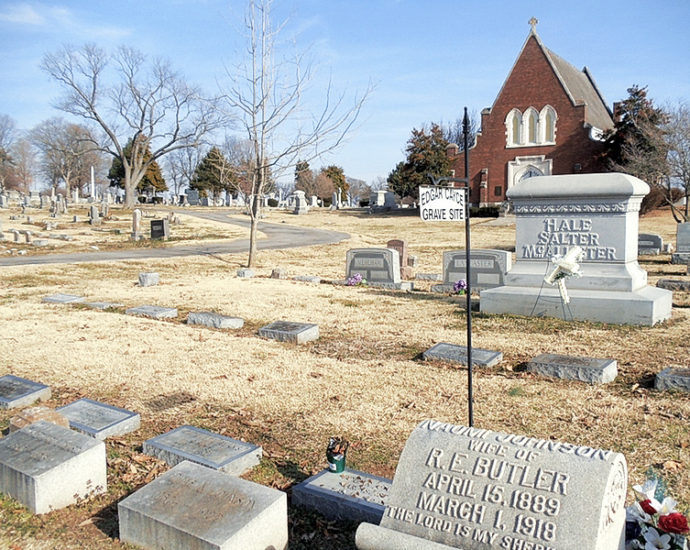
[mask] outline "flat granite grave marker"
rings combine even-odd
[[[164,461],[169,465],[174,466],[186,460],[233,475],[239,476],[259,464],[262,454],[261,447],[188,425],[184,425],[148,440],[143,445],[144,453],[154,456]]]
[[[441,342],[426,350],[422,355],[424,360],[435,360],[455,362],[467,365],[467,347],[448,343]],[[472,361],[474,366],[491,367],[499,363],[503,358],[502,352],[488,350],[472,347]]]
[[[39,421],[0,439],[0,491],[16,499],[36,514],[41,514],[70,505],[90,495],[104,492],[107,488],[105,443],[45,421]]]
[[[527,371],[563,379],[577,380],[590,383],[605,383],[612,382],[617,376],[617,360],[584,357],[580,357],[547,353],[536,356],[528,362]]]
[[[242,328],[244,324],[244,320],[240,318],[223,315],[211,312],[189,312],[187,319],[187,325],[198,325],[221,329],[238,329]]]
[[[285,550],[288,540],[287,517],[287,497],[283,492],[219,472],[185,461],[118,503],[119,535],[124,542],[148,548],[164,548],[168,550],[208,549],[227,550]]]
[[[258,333],[262,337],[285,342],[293,342],[299,344],[318,339],[319,335],[318,325],[314,324],[283,321],[276,321],[259,329]]]
[[[83,398],[57,409],[63,415],[69,420],[70,427],[73,429],[100,440],[104,440],[108,437],[127,434],[140,428],[140,414],[135,412],[89,399]]]
[[[360,525],[356,534],[356,545],[359,550],[437,549],[483,550],[489,548],[545,550],[623,550],[627,485],[627,465],[623,455],[609,451],[427,420],[421,423],[411,434],[400,457],[382,521],[379,526],[366,523]]]
[[[668,367],[655,376],[655,388],[659,390],[667,390],[674,389],[686,392],[690,392],[690,368],[672,367]]]
[[[0,408],[14,408],[27,406],[32,404],[38,400],[45,400],[50,399],[51,395],[50,387],[42,384],[13,375],[8,374],[0,377]]]
[[[128,308],[125,312],[125,314],[149,317],[155,319],[176,318],[178,314],[177,308],[172,308],[149,305],[136,306],[138,307]]]
[[[124,304],[120,303],[104,302],[84,302],[83,305],[89,308],[94,309],[103,310],[113,308],[113,309],[120,308],[124,307]]]
[[[75,295],[58,293],[53,295],[46,296],[42,298],[42,302],[49,303],[79,303],[84,301],[86,299],[84,297]]]
[[[291,503],[295,505],[314,510],[329,519],[341,521],[369,522],[377,524],[381,521],[391,484],[391,480],[355,470],[347,469],[341,473],[333,473],[326,469],[293,487]]]

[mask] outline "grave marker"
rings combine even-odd
[[[36,382],[13,375],[9,374],[0,377],[0,408],[14,408],[27,406],[32,404],[38,400],[48,400],[51,396],[51,392],[50,387]]]
[[[107,486],[105,446],[102,442],[48,422],[39,421],[0,439],[0,491],[16,499],[36,514],[41,514],[70,505],[93,494],[105,492]]]
[[[164,461],[169,465],[174,466],[186,460],[235,476],[239,476],[259,464],[262,454],[261,447],[188,425],[184,425],[146,441],[143,446],[143,452],[156,457]]]
[[[125,312],[125,314],[149,317],[156,319],[176,318],[178,314],[177,308],[172,308],[149,305],[136,306],[138,307],[128,308]]]
[[[287,517],[287,497],[283,492],[205,468],[188,461],[176,466],[153,481],[118,503],[119,533],[122,541],[147,548],[164,548],[172,550],[202,549],[237,550],[285,550],[288,540]]]
[[[512,267],[512,260],[511,253],[503,250],[483,249],[470,250],[470,288],[480,290],[503,286],[505,275]],[[467,280],[466,267],[466,250],[455,250],[443,252],[443,284],[433,286],[432,290],[439,292],[452,292],[452,285],[460,279]]]
[[[10,433],[24,428],[29,425],[41,420],[52,423],[65,428],[69,428],[69,420],[65,417],[55,410],[44,406],[36,406],[25,409],[21,411],[10,419],[9,428]]]
[[[480,306],[483,313],[511,313],[530,316],[542,316],[623,324],[652,325],[671,317],[671,292],[647,285],[647,274],[637,262],[637,245],[640,203],[649,190],[647,183],[632,176],[620,173],[600,173],[529,177],[507,191],[516,214],[516,263],[505,277],[505,286],[482,291]],[[576,246],[582,248],[584,259],[579,262],[581,277],[567,277],[569,302],[564,303],[557,287],[545,284],[544,277],[553,271],[555,256],[563,257]]]
[[[240,318],[227,316],[211,312],[189,312],[187,319],[187,325],[200,325],[220,329],[238,329],[242,328],[244,324],[244,320]]]
[[[158,285],[160,282],[160,277],[158,273],[154,272],[140,272],[138,275],[139,286],[143,287],[154,286]]]
[[[102,440],[112,436],[123,435],[136,430],[140,427],[140,417],[138,413],[103,403],[85,398],[56,409],[68,419],[71,428],[94,438]]]
[[[150,224],[151,230],[151,239],[161,239],[166,240],[170,237],[169,223],[168,219],[161,219],[157,220],[151,220]]]
[[[357,529],[356,544],[360,550],[385,550],[397,548],[420,548],[476,550],[491,548],[546,550],[623,550],[627,485],[627,465],[623,455],[609,451],[427,420],[421,423],[411,434],[400,457],[382,521],[379,526],[364,523]]]
[[[364,248],[360,249],[351,249],[347,251],[346,260],[346,278],[350,278],[356,273],[360,273],[370,286],[394,289],[408,290],[412,289],[412,283],[402,283],[400,273],[400,261],[398,251],[388,248]]]
[[[440,342],[421,354],[425,360],[436,360],[452,362],[456,362],[464,365],[468,364],[467,347],[464,346]],[[491,367],[499,363],[503,358],[502,352],[494,351],[473,347],[472,352],[472,361],[473,365],[485,367]]]
[[[378,524],[382,518],[391,484],[391,480],[355,470],[347,469],[341,473],[335,473],[325,470],[303,481],[292,489],[292,504],[314,510],[329,519],[341,521],[368,522]]]
[[[617,360],[602,359],[545,353],[535,357],[528,362],[527,371],[539,374],[564,379],[577,380],[590,383],[607,383],[613,381],[617,375]]]
[[[398,251],[400,272],[402,279],[409,279],[413,278],[413,270],[409,265],[408,246],[407,241],[403,240],[395,239],[387,241],[386,247]]]
[[[690,368],[672,367],[668,367],[655,376],[655,388],[659,390],[665,390],[674,389],[686,392],[690,392]]]
[[[650,234],[642,233],[638,235],[638,255],[658,255],[664,249],[662,236],[655,234]]]
[[[78,303],[82,302],[86,299],[82,296],[67,294],[63,294],[60,293],[52,295],[46,296],[42,298],[42,302],[49,303],[62,303],[60,304],[69,303]]]
[[[132,231],[130,236],[131,240],[137,241],[142,238],[141,229],[141,225],[142,213],[140,209],[134,209],[132,215]]]
[[[690,223],[685,223],[677,224],[676,247],[676,252],[672,254],[672,264],[686,264],[690,263]]]
[[[297,344],[301,344],[309,341],[318,339],[319,335],[318,325],[314,324],[303,323],[283,321],[276,321],[259,329],[258,334],[265,338],[286,342],[292,342]]]

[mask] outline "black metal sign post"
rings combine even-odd
[[[469,194],[470,190],[469,167],[469,121],[467,107],[464,108],[463,127],[464,165],[465,178],[445,177],[441,177],[437,178],[430,174],[429,176],[435,186],[439,186],[442,183],[447,182],[460,183],[464,184],[463,190],[465,195],[464,206],[466,261],[466,306],[467,328],[467,353],[468,375],[468,425],[473,428],[473,372],[472,349],[472,324],[471,301],[471,274],[470,255],[471,251]]]

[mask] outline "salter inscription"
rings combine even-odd
[[[427,420],[417,427],[408,440],[397,468],[381,527],[464,550],[495,548],[510,550],[572,550],[586,548],[594,550],[614,550],[622,547],[625,514],[624,503],[627,484],[627,469],[624,457],[614,452],[555,441],[502,433]]]

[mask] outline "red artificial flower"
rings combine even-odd
[[[652,506],[651,501],[650,499],[645,499],[647,500],[640,501],[640,506],[644,512],[650,515],[653,515],[657,513],[657,510]]]
[[[688,522],[684,515],[677,512],[659,517],[658,526],[663,530],[668,533],[681,534],[685,534],[689,532]]]

